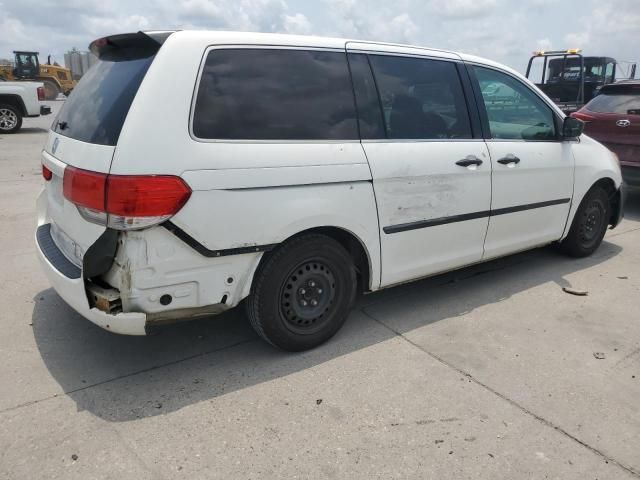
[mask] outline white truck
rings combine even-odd
[[[22,121],[24,117],[37,117],[41,115],[47,115],[51,113],[51,108],[41,102],[45,99],[45,91],[42,83],[34,82],[14,82],[0,81],[0,134],[13,133],[17,132],[22,126]]]

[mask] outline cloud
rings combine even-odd
[[[94,39],[104,35],[142,29],[213,29],[325,35],[421,45],[467,52],[501,61],[522,71],[532,51],[538,48],[555,48],[582,47],[585,54],[608,55],[625,60],[640,60],[636,47],[640,41],[640,11],[637,7],[638,0],[566,0],[559,2],[548,0],[386,0],[146,0],[0,0],[0,57],[8,57],[14,49],[33,49],[62,61],[63,53],[73,47],[83,49]]]
[[[370,0],[365,7],[362,1],[348,0],[323,0],[329,12],[330,26],[328,34],[335,36],[339,36],[351,38],[399,43],[407,43],[418,42],[420,29],[417,23],[420,9],[424,10],[424,6],[412,10],[410,5],[417,2],[402,0],[395,3],[395,8],[391,8],[389,2],[385,0]]]
[[[285,15],[283,23],[284,30],[286,33],[299,34],[310,34],[312,30],[311,24],[305,15],[299,13],[294,15]]]
[[[590,34],[587,30],[582,32],[575,32],[566,34],[563,39],[567,48],[580,48],[588,50],[590,43]]]
[[[444,18],[476,18],[480,16],[486,16],[491,14],[497,5],[497,0],[430,0],[431,7],[434,12],[439,12]]]

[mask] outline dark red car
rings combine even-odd
[[[640,186],[640,80],[630,80],[602,86],[599,94],[578,111],[571,114],[585,123],[585,133],[597,140],[618,155],[624,180],[631,185]]]

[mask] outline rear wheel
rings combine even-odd
[[[246,303],[247,313],[253,327],[260,336],[275,346],[288,351],[301,351],[316,347],[331,338],[343,325],[353,304],[357,285],[355,269],[351,257],[339,243],[327,236],[316,234],[306,234],[288,241],[266,258],[254,277],[251,293]]]
[[[43,81],[45,92],[45,100],[55,100],[61,92],[60,88],[55,82],[48,80]]]
[[[18,131],[22,125],[22,116],[19,110],[15,107],[11,105],[0,104],[0,133],[14,133]]]
[[[602,187],[594,186],[587,193],[580,204],[576,213],[568,235],[561,243],[562,250],[568,254],[575,257],[583,257],[591,255],[600,245],[605,234],[609,221],[611,209],[609,197],[606,191]]]

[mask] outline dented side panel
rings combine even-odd
[[[425,221],[490,210],[491,197],[491,161],[484,141],[460,140],[454,142],[440,141],[362,142],[371,167],[380,220],[382,259],[382,286],[391,285],[480,261],[483,253],[483,245],[488,223],[487,217],[390,233],[385,232],[385,228],[416,224]],[[455,162],[472,155],[483,161],[481,165],[461,166]]]
[[[303,231],[320,227],[336,227],[349,233],[359,240],[367,253],[370,267],[370,290],[379,288],[380,262],[379,235],[376,202],[371,181],[345,181],[336,183],[279,186],[259,188],[220,189],[194,191],[188,204],[170,221],[210,250],[233,249],[278,244]],[[243,260],[245,254],[219,258],[220,262],[239,262],[243,268],[247,268]]]

